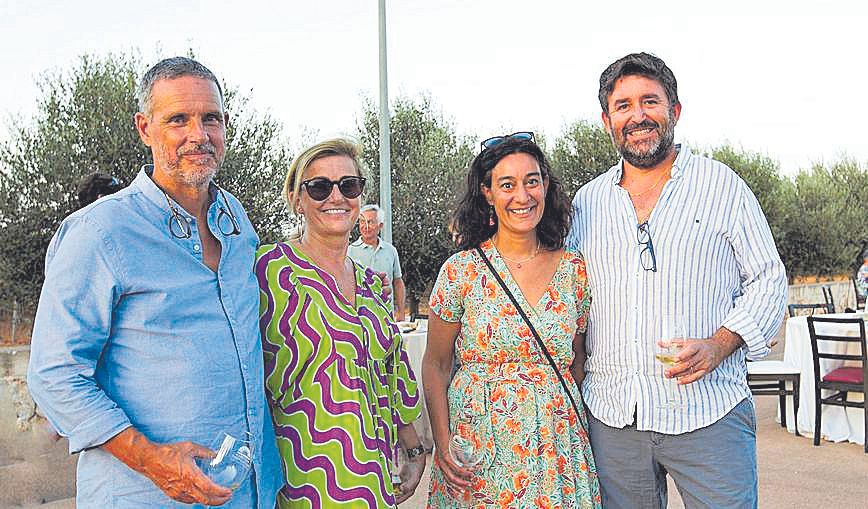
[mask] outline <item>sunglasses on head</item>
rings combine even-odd
[[[311,199],[318,201],[323,201],[327,199],[332,192],[333,186],[337,185],[340,192],[345,198],[352,199],[359,197],[363,192],[366,178],[358,176],[345,176],[336,181],[330,180],[324,177],[317,177],[303,181],[301,185],[307,192]]]
[[[524,140],[535,141],[534,134],[533,132],[518,132],[507,135],[496,136],[486,139],[481,142],[481,146],[483,150],[492,148],[509,139]]]

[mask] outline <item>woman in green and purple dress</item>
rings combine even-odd
[[[384,299],[381,281],[372,271],[354,263],[346,255],[350,233],[358,217],[364,180],[359,169],[358,148],[348,140],[334,139],[312,146],[297,157],[290,167],[283,192],[290,209],[301,219],[302,231],[288,242],[264,245],[258,250],[255,270],[260,284],[260,323],[265,361],[265,382],[286,479],[278,498],[278,507],[393,507],[413,494],[424,469],[426,456],[412,424],[420,415],[421,407],[415,378]],[[408,458],[400,472],[396,471],[399,444]]]

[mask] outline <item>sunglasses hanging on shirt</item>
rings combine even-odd
[[[218,202],[218,207],[217,226],[221,234],[226,237],[240,235],[240,226],[230,207],[228,200],[221,187],[217,186],[217,190],[221,197],[223,203]],[[166,200],[171,213],[168,222],[170,234],[179,239],[188,239],[192,237],[192,229],[189,223],[185,218],[173,204],[167,193],[163,191]]]

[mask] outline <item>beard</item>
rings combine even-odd
[[[169,149],[163,145],[157,152],[161,169],[169,176],[175,180],[189,186],[201,189],[207,186],[216,174],[223,161],[222,155],[218,156],[216,148],[212,143],[207,142],[192,146],[180,147],[175,154],[171,154]],[[196,152],[206,152],[210,154],[213,161],[209,162],[194,163],[190,162],[183,164],[182,156]]]
[[[609,130],[610,138],[624,160],[637,168],[651,168],[659,164],[669,155],[674,143],[674,125],[673,118],[670,111],[662,126],[648,117],[640,123],[627,124],[621,130],[620,135],[616,135],[615,130]],[[632,143],[627,141],[628,131],[647,128],[656,130],[658,135],[656,139]]]

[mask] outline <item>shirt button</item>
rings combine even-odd
[[[248,369],[246,364],[244,363],[242,363],[242,369],[246,370]]]
[[[192,218],[190,217],[186,217],[186,221],[189,223],[193,222],[192,221]]]
[[[199,252],[200,250],[201,249],[199,244],[195,244],[194,247],[194,251]]]

